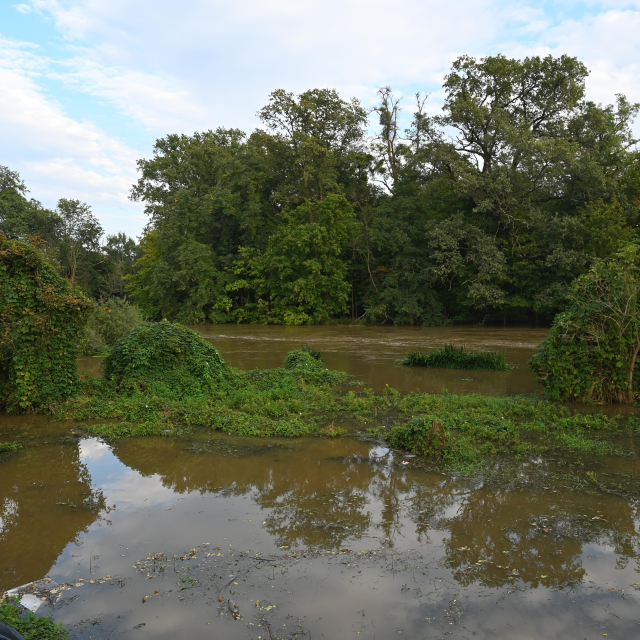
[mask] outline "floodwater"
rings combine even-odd
[[[470,326],[424,327],[347,326],[294,327],[226,324],[222,325],[197,325],[192,327],[215,346],[229,365],[242,369],[281,367],[287,352],[306,344],[323,353],[328,368],[347,372],[356,376],[378,393],[388,385],[402,392],[410,391],[497,394],[529,394],[542,390],[527,366],[528,361],[548,333],[548,329],[536,328],[511,328]],[[420,350],[424,352],[450,342],[474,350],[488,350],[505,352],[508,363],[516,367],[509,372],[438,370],[395,366],[395,362],[411,351]],[[80,358],[80,372],[99,377],[101,358]]]
[[[419,460],[362,438],[351,424],[349,438],[244,439],[217,433],[198,433],[188,439],[153,438],[127,439],[112,444],[71,436],[69,426],[40,417],[0,416],[0,441],[20,441],[24,449],[0,455],[0,591],[48,576],[64,587],[51,596],[54,618],[68,626],[72,639],[237,639],[450,638],[528,640],[638,637],[640,630],[640,471],[634,438],[624,442],[628,457],[591,460],[559,455],[496,465],[496,474],[483,480],[452,477],[430,470]],[[252,327],[248,338],[222,327],[207,328],[214,342],[234,366],[276,366],[290,349],[304,342],[325,352],[328,366],[358,372],[374,385],[416,383],[392,363],[409,348],[424,348],[440,337],[412,331],[363,332],[362,346],[329,327],[314,331],[313,340],[301,333]],[[525,360],[534,338],[498,330],[485,343],[492,348],[502,339],[508,360]],[[374,336],[386,335],[387,345],[375,351]],[[436,376],[417,379],[417,385],[438,385]],[[236,617],[229,611],[229,599],[239,607]],[[477,345],[459,331],[466,345]],[[495,393],[513,389],[505,383]],[[483,376],[477,385],[490,385]]]

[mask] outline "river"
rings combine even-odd
[[[0,591],[46,576],[65,586],[52,614],[69,627],[72,639],[216,638],[241,639],[443,638],[630,638],[639,635],[639,470],[634,437],[624,441],[629,457],[589,459],[559,455],[500,463],[494,477],[479,479],[453,477],[423,469],[416,459],[356,436],[356,425],[350,425],[350,436],[336,439],[249,440],[218,433],[197,433],[187,439],[124,439],[113,444],[69,435],[69,426],[38,416],[0,416],[0,441],[22,441],[22,451],[0,455]],[[324,352],[328,367],[350,371],[380,391],[387,384],[404,391],[416,390],[523,394],[538,389],[525,364],[546,331],[537,329],[342,327],[301,328],[216,326],[199,328],[233,367],[278,367],[287,351],[304,343]],[[393,364],[408,350],[449,343],[503,350],[516,369],[503,373],[406,370]],[[229,612],[229,599],[240,607],[237,619]]]

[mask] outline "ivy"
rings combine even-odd
[[[10,411],[21,412],[43,410],[53,410],[56,404],[64,401],[78,390],[76,360],[80,335],[92,304],[49,265],[35,247],[24,242],[10,239],[0,233],[0,405]]]
[[[530,366],[539,379],[544,384],[551,399],[586,402],[633,404],[639,381],[634,375],[640,351],[640,246],[636,243],[626,243],[616,255],[608,260],[597,260],[589,272],[576,279],[571,290],[568,309],[556,316],[549,335],[531,361]]]

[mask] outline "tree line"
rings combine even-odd
[[[68,278],[95,297],[129,295],[151,319],[169,318],[183,323],[224,322],[321,323],[341,319],[432,325],[448,322],[548,322],[570,301],[572,281],[637,237],[640,208],[640,156],[630,127],[640,107],[619,94],[615,105],[597,105],[585,97],[586,66],[569,56],[513,60],[500,55],[479,59],[461,56],[445,78],[442,115],[430,115],[426,96],[418,94],[409,106],[389,88],[380,89],[376,107],[368,111],[356,100],[343,100],[334,90],[316,89],[296,95],[278,89],[258,114],[262,126],[251,133],[222,128],[189,136],[173,134],[156,141],[151,158],[138,161],[139,177],[130,196],[143,204],[150,219],[137,245],[121,233],[100,244],[101,228],[85,204],[62,199],[53,213],[27,197],[17,175],[5,169],[0,175],[0,232],[13,237],[39,236],[46,241],[45,250]]]

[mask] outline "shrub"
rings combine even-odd
[[[112,298],[105,302],[95,304],[84,331],[81,346],[81,355],[104,355],[123,337],[132,330],[139,326],[143,321],[142,311],[136,306],[124,299]]]
[[[164,321],[157,323],[146,323],[139,326],[117,342],[111,352],[104,360],[105,379],[114,383],[121,389],[150,392],[167,397],[177,397],[181,395],[207,392],[215,387],[216,383],[228,375],[230,371],[217,350],[195,331],[184,326]]]
[[[549,335],[530,362],[531,368],[545,386],[550,399],[602,403],[633,403],[637,380],[634,375],[640,344],[640,260],[638,244],[628,243],[612,259],[596,262],[589,272],[573,281],[568,308],[556,316]]]
[[[23,610],[19,603],[19,598],[13,597],[0,602],[0,622],[7,624],[15,629],[27,640],[66,640],[68,637],[68,632],[63,628],[62,624],[56,624],[50,617],[38,616],[32,612]]]
[[[0,404],[13,411],[32,411],[48,408],[66,399],[76,391],[78,386],[76,362],[79,341],[91,304],[83,295],[57,274],[34,247],[23,242],[9,239],[0,234]]]
[[[459,347],[452,344],[446,344],[443,349],[435,349],[426,354],[419,351],[409,352],[399,364],[405,366],[413,366],[437,368],[460,369],[491,370],[505,371],[513,368],[506,363],[506,359],[503,353],[486,351],[478,352],[468,352],[463,345]]]
[[[313,350],[309,346],[305,345],[300,348],[300,349],[289,352],[285,359],[285,368],[300,371],[310,370],[312,371],[321,369],[324,363],[324,359],[321,353]]]
[[[394,427],[387,438],[392,446],[406,449],[413,453],[439,459],[443,458],[452,451],[452,437],[437,418],[427,416],[420,418],[414,418],[402,426]]]

